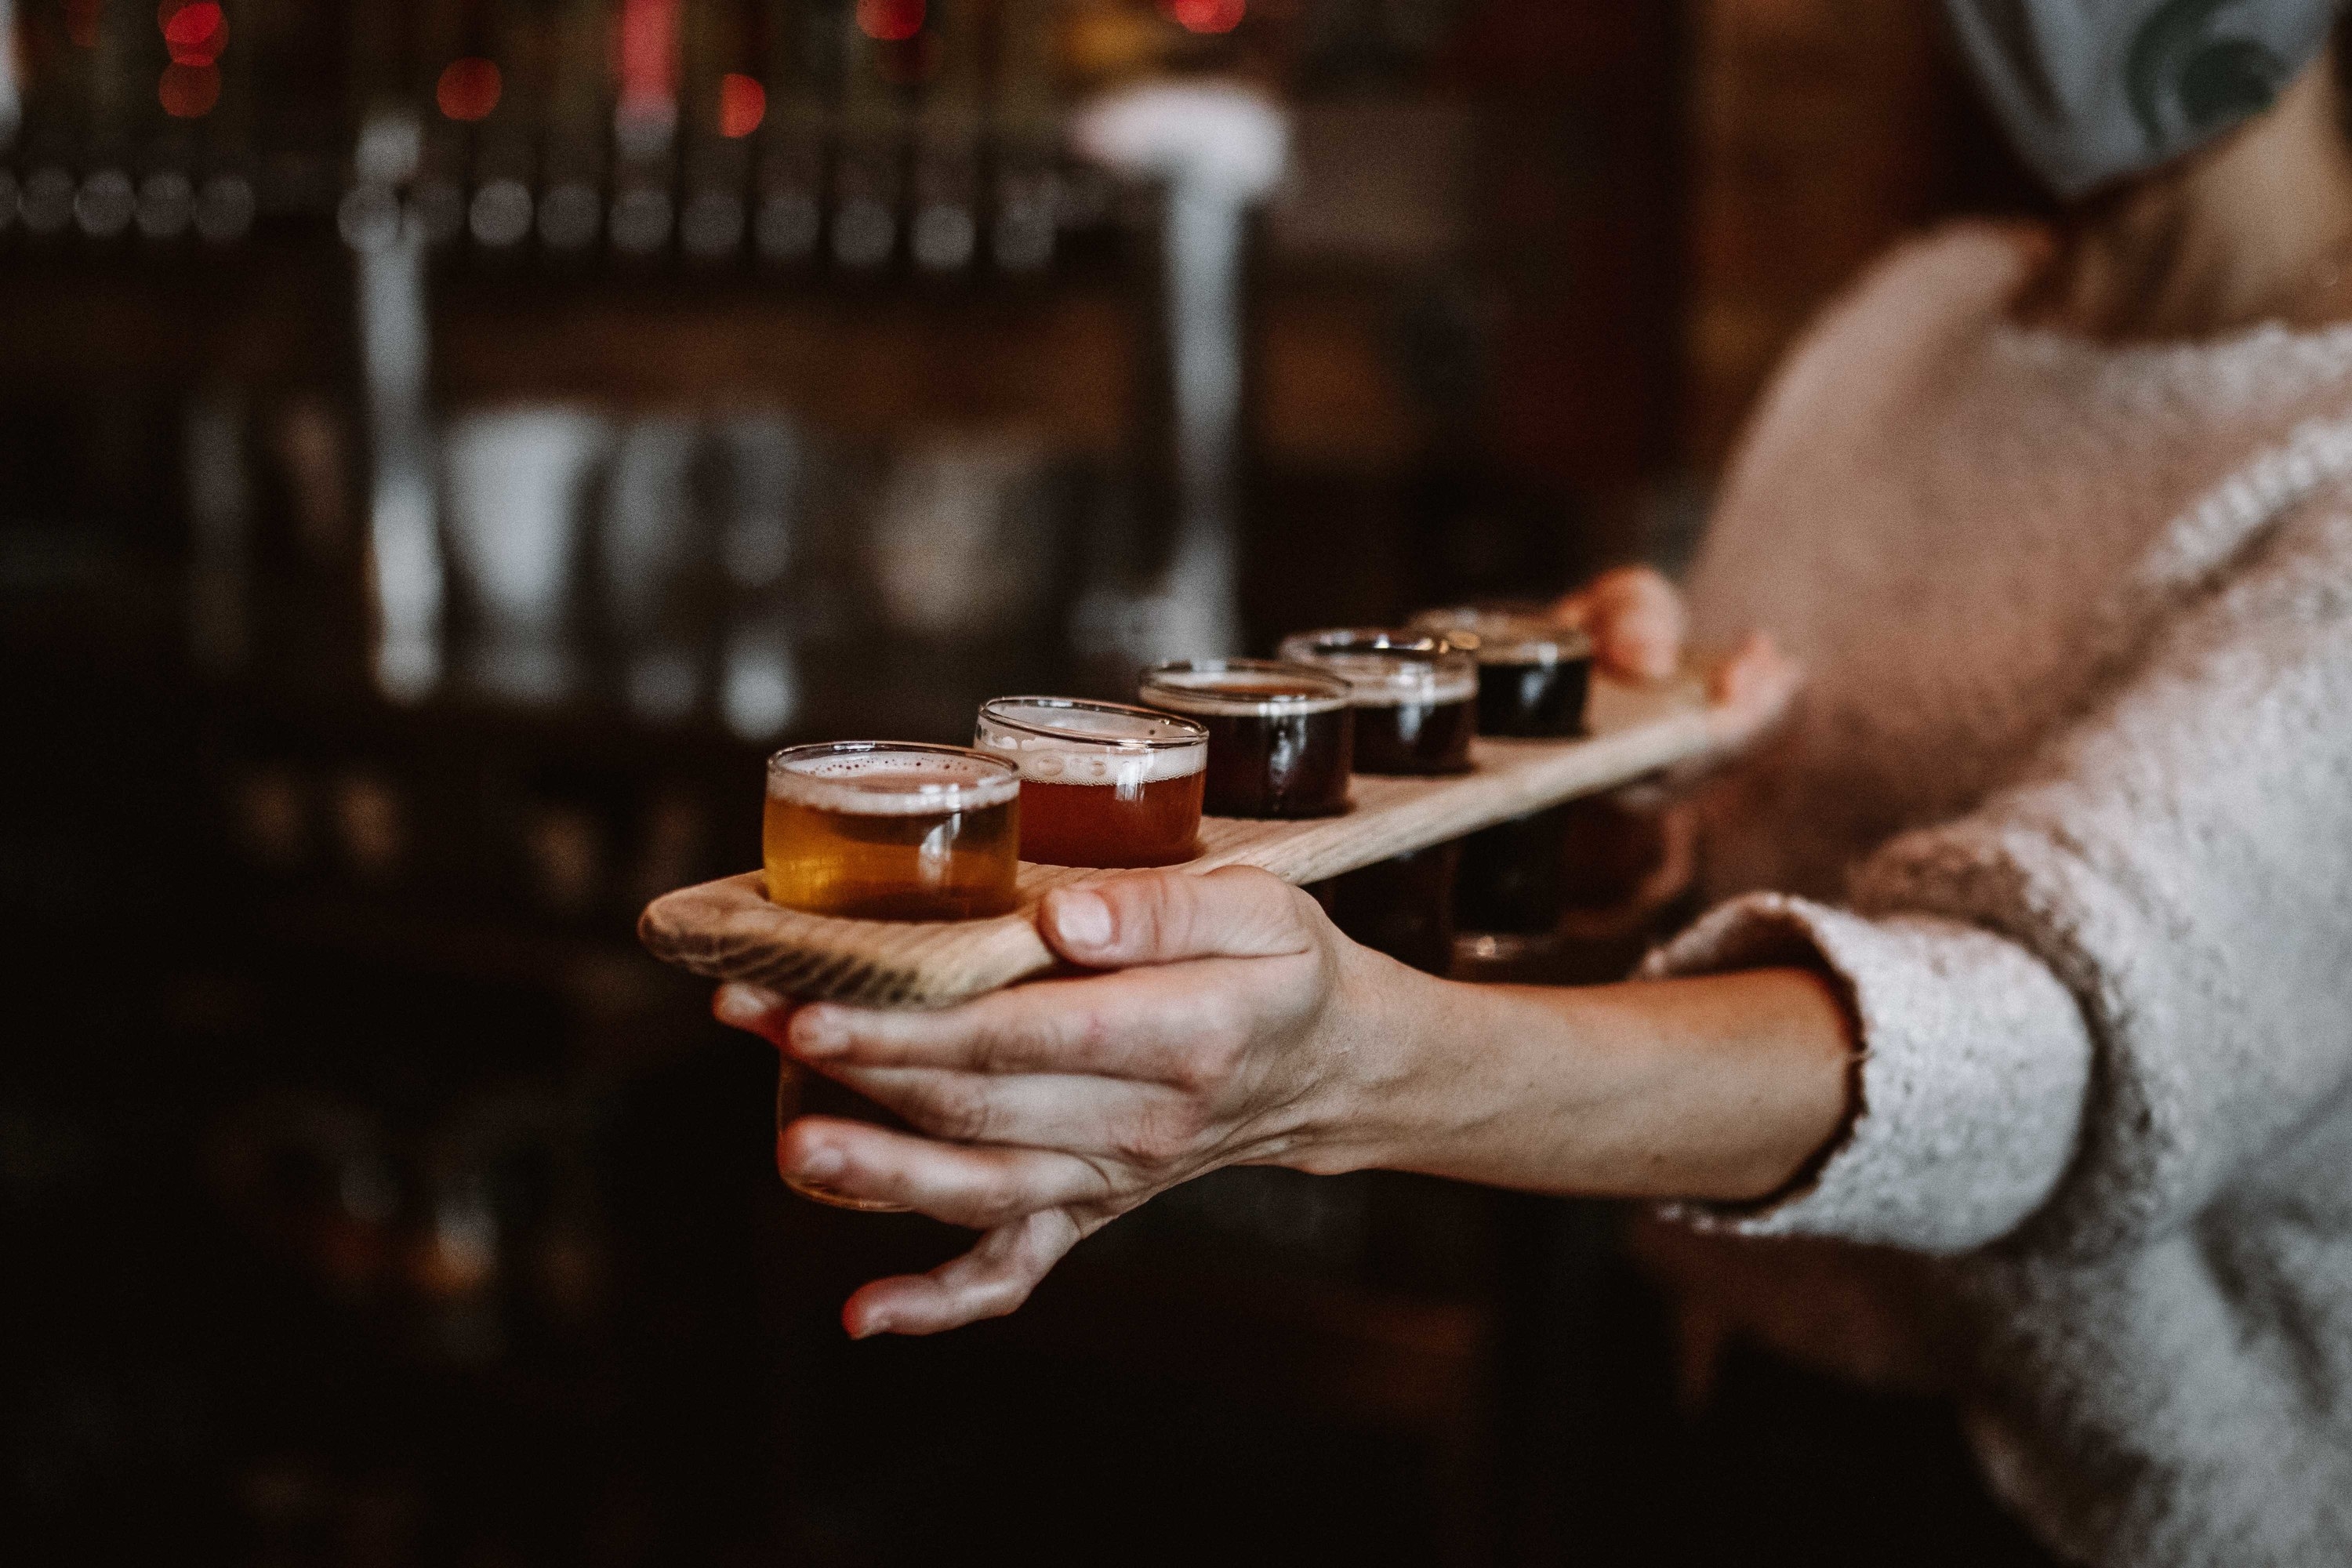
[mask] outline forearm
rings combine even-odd
[[[1324,1127],[1302,1139],[1299,1163],[1312,1169],[1397,1168],[1515,1188],[1552,1193],[1738,1200],[1765,1197],[1785,1186],[1835,1137],[1848,1114],[1853,1039],[1845,1006],[1827,981],[1807,970],[1777,967],[1699,978],[1578,988],[1470,985],[1434,980],[1391,965],[1368,963],[1343,980],[1353,995],[1349,1069]]]

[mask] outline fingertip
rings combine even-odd
[[[1114,944],[1116,923],[1109,902],[1099,893],[1087,889],[1062,889],[1047,894],[1044,908],[1050,941],[1067,956],[1081,960],[1108,953]]]
[[[796,1055],[805,1058],[824,1058],[840,1055],[850,1044],[851,1026],[841,1009],[828,1005],[804,1006],[790,1020],[783,1043]]]
[[[722,1025],[774,1038],[785,1026],[789,1003],[784,998],[760,986],[730,981],[717,987],[711,1004],[713,1016]]]

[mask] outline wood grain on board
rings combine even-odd
[[[1356,775],[1348,814],[1302,822],[1204,817],[1202,855],[1182,868],[1197,873],[1232,865],[1255,866],[1295,884],[1311,883],[1490,826],[1526,813],[1617,786],[1717,748],[1720,728],[1695,678],[1647,688],[1595,681],[1591,737],[1559,742],[1480,740],[1472,773],[1441,779]],[[669,893],[648,906],[639,923],[640,939],[656,957],[706,977],[752,982],[789,994],[885,1006],[942,1006],[1050,970],[1057,962],[1035,928],[1034,907],[1047,890],[1118,873],[1024,863],[1020,875],[1021,909],[1012,915],[961,922],[898,922],[846,920],[785,910],[767,901],[761,873],[750,872]]]

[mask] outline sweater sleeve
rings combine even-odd
[[[1860,1032],[1859,1101],[1850,1127],[1804,1188],[1759,1211],[1706,1210],[1701,1221],[1755,1234],[1817,1234],[1951,1253],[2016,1236],[2021,1245],[2092,1257],[2181,1226],[2341,1095],[2352,1075],[2352,518],[2332,489],[2280,522],[2218,582],[2174,608],[2082,716],[2049,738],[2017,781],[1964,817],[1894,838],[1858,868],[1851,910],[1760,895],[1722,907],[1651,959],[1651,973],[1689,973],[1740,966],[1796,943],[1847,987]]]

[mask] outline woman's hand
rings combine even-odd
[[[1555,602],[1552,614],[1562,622],[1584,628],[1592,637],[1597,668],[1623,680],[1652,680],[1668,679],[1681,668],[1688,650],[1688,616],[1679,591],[1664,575],[1647,566],[1627,566],[1606,573],[1583,588]],[[1768,634],[1752,631],[1711,675],[1709,689],[1724,752],[1742,751],[1783,718],[1804,682],[1802,668],[1780,651]]]
[[[1234,868],[1202,875],[1146,872],[1051,893],[1041,909],[1040,931],[1073,963],[1118,973],[1027,984],[937,1012],[883,1012],[831,1005],[797,1006],[753,986],[724,985],[714,1002],[720,1020],[761,1034],[796,1058],[897,1112],[929,1139],[851,1121],[803,1116],[779,1135],[779,1168],[853,1196],[889,1201],[986,1233],[973,1250],[926,1276],[879,1279],[856,1292],[843,1311],[851,1335],[932,1332],[1013,1310],[1077,1240],[1168,1187],[1226,1164],[1276,1162],[1307,1170],[1350,1168],[1349,1142],[1364,1135],[1359,1085],[1381,1072],[1380,994],[1399,968],[1343,939],[1308,895],[1260,871]]]

